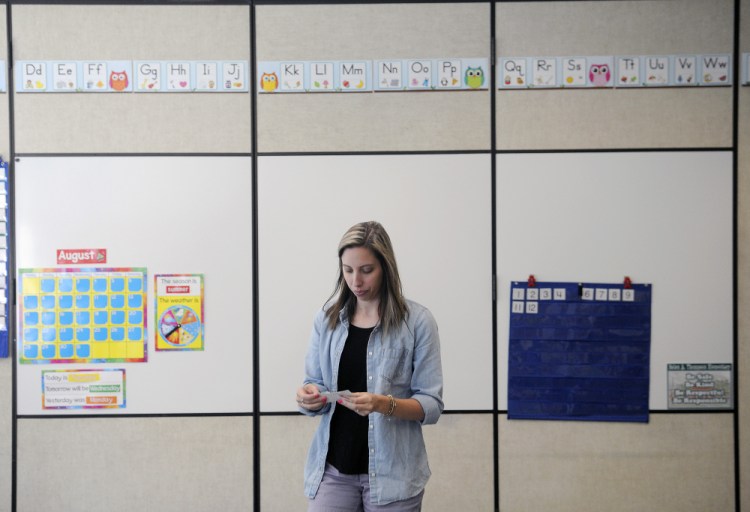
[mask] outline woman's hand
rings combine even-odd
[[[404,420],[423,421],[425,416],[424,410],[418,400],[413,398],[403,399],[394,398],[394,406],[391,411],[391,401],[388,396],[363,392],[356,392],[347,397],[341,398],[337,403],[342,405],[352,410],[361,416],[367,416],[373,412],[377,412],[384,415],[391,413],[392,417]]]
[[[326,405],[327,399],[325,396],[320,395],[319,389],[313,384],[308,383],[301,387],[297,390],[296,399],[299,406],[310,411],[317,411]]]
[[[347,397],[342,398],[337,402],[353,411],[361,416],[367,416],[373,412],[383,413],[387,411],[389,406],[389,398],[383,395],[374,394],[366,392],[356,392]]]

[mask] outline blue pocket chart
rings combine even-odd
[[[512,282],[509,332],[508,419],[584,420],[636,422],[647,422],[649,414],[651,311],[651,286],[647,284],[589,284],[561,282]]]
[[[9,230],[8,187],[8,164],[0,156],[0,358],[8,357],[9,351],[8,325],[7,321],[9,310],[9,306],[7,294],[8,286],[8,242],[10,234]],[[0,75],[0,90],[5,91],[5,82],[4,71]]]

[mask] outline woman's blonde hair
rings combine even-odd
[[[394,251],[389,237],[386,231],[380,223],[373,221],[357,223],[347,230],[343,236],[338,247],[339,265],[338,277],[334,291],[327,301],[326,317],[330,328],[334,328],[339,319],[339,312],[345,308],[350,317],[354,314],[357,300],[347,285],[344,277],[341,259],[343,253],[347,248],[359,247],[368,248],[376,257],[382,266],[382,281],[380,289],[379,314],[381,326],[386,333],[398,327],[408,314],[408,309],[403,294]]]

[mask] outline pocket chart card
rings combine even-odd
[[[508,419],[581,420],[647,422],[649,411],[651,303],[651,286],[646,284],[586,284],[562,282],[534,282],[532,277],[528,282],[511,283],[511,303],[509,336]]]
[[[40,364],[102,362],[143,362],[147,360],[146,343],[146,270],[141,268],[52,269],[19,269],[19,359],[21,363]]]

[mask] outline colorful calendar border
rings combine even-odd
[[[18,300],[17,317],[18,333],[23,333],[23,275],[37,273],[60,274],[75,273],[79,274],[108,273],[141,273],[143,277],[143,288],[142,292],[143,298],[143,358],[95,358],[47,359],[27,359],[23,357],[23,339],[22,335],[17,336],[18,363],[26,365],[51,364],[80,364],[125,363],[148,362],[148,322],[147,299],[148,273],[146,267],[104,267],[82,268],[66,268],[40,267],[38,268],[26,268],[18,269],[17,292]]]

